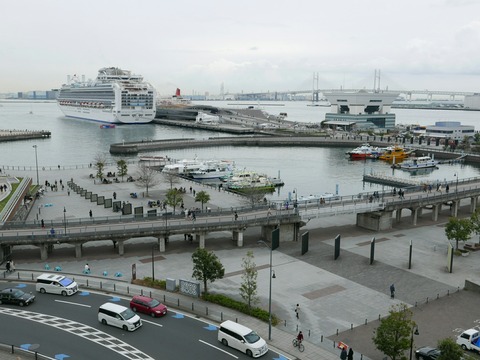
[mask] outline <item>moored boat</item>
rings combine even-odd
[[[437,166],[439,162],[435,160],[432,157],[428,156],[422,156],[420,157],[416,157],[409,160],[401,163],[399,166],[400,169],[405,170],[409,170],[409,171],[422,169],[433,168],[437,167]]]
[[[410,154],[413,153],[413,150],[405,150],[403,147],[396,145],[386,148],[385,152],[381,154],[378,158],[381,160],[390,161],[396,162],[400,160],[403,160],[409,157]]]
[[[350,159],[355,160],[359,159],[376,158],[381,155],[381,151],[378,147],[374,147],[367,143],[366,143],[352,150],[347,152],[347,153],[350,157]]]

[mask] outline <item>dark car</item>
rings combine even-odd
[[[415,355],[416,359],[425,360],[435,360],[440,356],[441,352],[439,349],[430,347],[421,347],[415,351]]]
[[[7,288],[0,291],[0,304],[12,304],[21,306],[25,306],[30,304],[34,302],[35,298],[34,294],[28,294],[18,289],[12,288]]]
[[[141,312],[150,315],[154,317],[162,316],[167,314],[167,307],[161,303],[157,300],[144,296],[136,295],[138,296],[134,296],[130,302],[130,308],[135,312]]]

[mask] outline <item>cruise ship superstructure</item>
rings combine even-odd
[[[142,76],[133,74],[129,71],[113,67],[101,68],[95,81],[79,80],[76,75],[68,78],[67,84],[63,85],[59,92],[57,102],[62,112],[69,117],[105,123],[124,124],[142,124],[151,122],[155,118],[156,110],[156,92],[153,86],[143,80]]]

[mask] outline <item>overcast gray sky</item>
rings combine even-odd
[[[480,0],[339,0],[333,1],[311,0],[142,0],[3,0],[0,9],[0,92],[10,92],[59,88],[69,74],[85,74],[87,78],[95,78],[100,67],[116,66],[142,75],[155,86],[161,95],[171,95],[178,86],[184,94],[220,93],[221,83],[228,92],[274,91],[311,89],[313,72],[319,73],[319,88],[343,87],[372,88],[375,68],[382,70],[381,87],[402,90],[412,89],[480,91]]]

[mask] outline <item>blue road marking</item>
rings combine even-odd
[[[203,328],[210,331],[215,331],[219,328],[213,325],[210,324],[206,327]]]
[[[55,357],[56,360],[62,360],[71,356],[64,354],[56,354]]]
[[[176,314],[172,316],[172,318],[176,318],[180,319],[184,318],[184,315],[179,313],[176,313]]]
[[[118,297],[112,297],[112,298],[108,300],[115,302],[119,302],[120,300],[120,298]]]
[[[24,350],[29,350],[29,349],[31,345],[32,344],[23,344],[19,346]]]
[[[279,353],[279,357],[273,358],[273,360],[287,360],[289,359],[284,356],[280,354]]]
[[[90,295],[90,292],[84,291],[83,291],[79,293],[79,296],[86,296]]]
[[[24,288],[28,285],[24,284],[19,284],[15,287],[20,288]]]

